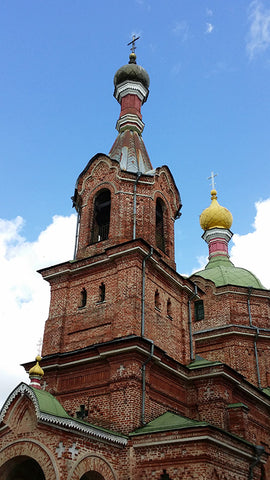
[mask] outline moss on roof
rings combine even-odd
[[[221,256],[215,256],[217,257],[212,257],[206,266],[205,269],[194,273],[192,276],[200,276],[206,279],[213,281],[217,287],[227,285],[233,285],[245,287],[250,287],[258,289],[264,289],[263,285],[253,273],[243,268],[235,267],[233,263],[227,257]]]
[[[205,422],[201,422],[194,420],[188,418],[178,414],[173,413],[168,411],[162,415],[150,422],[146,425],[129,434],[132,436],[147,434],[165,431],[177,430],[179,429],[197,426],[204,426],[209,425]]]

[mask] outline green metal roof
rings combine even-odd
[[[0,423],[2,422],[11,404],[17,396],[21,397],[25,395],[31,399],[38,420],[50,424],[56,425],[62,428],[74,431],[79,431],[84,434],[93,436],[106,441],[111,441],[125,446],[127,442],[127,437],[120,433],[109,430],[105,428],[93,425],[83,420],[71,417],[56,398],[47,391],[34,388],[22,382],[11,392],[0,411]]]
[[[270,387],[267,387],[263,389],[263,391],[266,395],[270,396]]]
[[[89,426],[96,428],[101,431],[112,434],[116,436],[120,436],[124,437],[125,436],[117,432],[112,432],[111,430],[98,426],[93,425],[88,422],[78,418],[71,417],[56,398],[48,392],[44,390],[40,390],[32,387],[28,387],[33,391],[38,402],[40,413],[48,415],[52,415],[63,419],[67,419],[82,425]]]
[[[235,267],[233,263],[227,257],[221,256],[215,256],[217,257],[212,257],[206,266],[205,269],[194,273],[192,276],[196,275],[213,281],[217,287],[227,285],[233,285],[246,287],[250,287],[258,289],[265,289],[261,283],[255,275],[249,271],[243,268]]]
[[[40,412],[50,415],[53,415],[58,417],[67,418],[71,418],[67,413],[66,411],[57,399],[52,395],[48,392],[44,390],[40,390],[35,388],[30,387],[34,393],[37,399],[39,406]]]
[[[130,434],[131,436],[136,435],[140,435],[154,433],[164,431],[178,430],[179,429],[197,426],[205,426],[208,424],[205,422],[201,422],[194,420],[188,418],[178,414],[173,413],[168,411],[162,415],[150,422],[146,425],[136,430]]]
[[[187,365],[187,368],[192,369],[201,368],[199,367],[209,366],[219,365],[223,364],[219,361],[217,361],[207,360],[202,357],[201,357],[198,355],[196,355],[195,360],[191,362],[191,363]]]
[[[227,407],[228,409],[235,408],[242,408],[249,409],[248,406],[241,402],[237,403],[233,403],[228,405]]]

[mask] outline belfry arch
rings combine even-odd
[[[92,225],[91,238],[91,243],[95,243],[107,239],[109,235],[110,220],[111,200],[111,194],[110,190],[106,189],[102,189],[96,196],[94,203],[94,208]]]

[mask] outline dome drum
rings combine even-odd
[[[134,95],[138,96],[138,97],[142,103],[142,104],[145,103],[148,97],[149,91],[144,85],[138,82],[129,80],[126,80],[120,84],[115,85],[114,96],[119,103],[121,103],[122,98],[126,96],[127,95]]]

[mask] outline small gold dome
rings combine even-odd
[[[29,376],[35,375],[39,375],[39,376],[43,377],[44,373],[43,369],[40,367],[39,362],[41,361],[41,357],[39,356],[37,356],[36,359],[36,365],[32,367],[29,371]]]
[[[230,211],[224,207],[220,206],[217,200],[217,193],[214,188],[211,192],[211,199],[212,201],[210,206],[204,210],[200,216],[200,224],[201,228],[205,231],[210,229],[217,228],[230,229],[233,219],[232,215]]]

